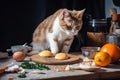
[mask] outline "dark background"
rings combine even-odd
[[[86,10],[83,18],[84,22],[83,28],[80,33],[84,33],[87,27],[88,26],[86,26],[89,15],[91,15],[92,18],[100,19],[105,18],[105,0],[1,0],[0,3],[0,51],[7,51],[5,50],[11,47],[9,46],[17,45],[21,45],[27,42],[29,44],[31,43],[32,39],[32,35],[35,29],[41,21],[42,21],[48,16],[52,14],[57,10],[61,8],[66,8],[71,10],[75,9],[76,10],[80,10],[85,8]],[[72,50],[70,51],[79,51],[79,47],[84,46],[85,42],[84,36],[82,34],[83,39],[80,42],[75,38],[74,42],[72,46]],[[78,42],[80,43],[79,45]]]

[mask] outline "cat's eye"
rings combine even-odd
[[[79,30],[80,27],[78,26],[77,25],[76,30]]]

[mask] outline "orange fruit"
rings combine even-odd
[[[106,52],[111,56],[112,60],[112,62],[115,62],[119,60],[120,56],[120,48],[116,45],[113,43],[108,43],[102,46],[100,51],[102,52]]]
[[[94,57],[94,61],[96,65],[101,66],[108,66],[111,62],[111,57],[108,53],[104,52],[96,52],[95,56]]]
[[[14,53],[12,57],[12,58],[18,62],[23,61],[25,58],[25,54],[22,52],[18,51]]]

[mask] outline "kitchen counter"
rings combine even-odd
[[[0,76],[0,80],[39,80],[37,79],[42,80],[63,80],[61,79],[66,80],[109,80],[107,79],[111,80],[115,79],[116,80],[116,79],[120,80],[120,65],[119,63],[117,64],[111,64],[107,67],[102,67],[101,69],[94,72],[90,72],[82,70],[75,70],[65,71],[64,69],[66,65],[48,65],[51,69],[52,70],[44,71],[46,70],[40,72],[42,73],[39,74],[28,74],[32,71],[34,70],[32,69],[28,69],[26,70],[27,74],[26,72],[27,77],[25,78],[18,78],[18,73],[5,73],[1,75]],[[21,64],[21,62],[17,62],[10,57],[9,58],[3,59],[0,60],[0,65],[3,65],[8,64],[12,62],[15,64]],[[25,60],[29,60],[29,56],[28,58],[27,56]],[[59,71],[57,70],[58,68],[59,70]]]

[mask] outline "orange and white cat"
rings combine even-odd
[[[77,35],[77,34],[82,27],[82,17],[85,10],[84,9],[79,11],[73,10],[63,9],[61,9],[57,11],[52,15],[47,18],[41,23],[38,26],[34,32],[33,37],[32,45],[33,47],[33,51],[39,52],[43,50],[49,50],[54,54],[55,54],[59,52],[63,52],[67,53],[68,52],[75,35]]]

